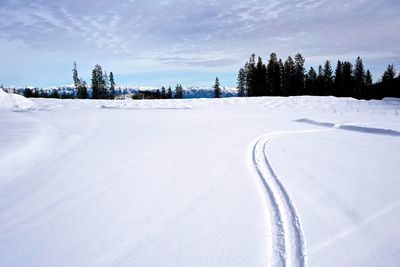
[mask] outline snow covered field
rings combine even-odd
[[[328,97],[248,98],[136,101],[105,101],[37,99],[30,100],[0,92],[0,266],[303,266],[400,266],[400,100],[366,101]]]

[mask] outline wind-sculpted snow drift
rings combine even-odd
[[[33,102],[26,98],[22,96],[17,94],[7,93],[0,89],[0,108],[8,108],[6,109],[13,108],[17,108],[26,109],[31,107],[34,105]]]
[[[379,101],[362,101],[329,97],[249,98],[167,100],[136,101],[28,99],[0,92],[0,266],[328,266],[400,266],[400,226],[399,167],[400,149],[400,102],[394,99]]]

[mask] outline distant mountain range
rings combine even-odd
[[[214,89],[210,87],[193,86],[189,87],[183,87],[183,98],[212,98],[214,94]],[[162,88],[154,87],[117,86],[116,89],[116,96],[127,96],[138,93],[140,91],[154,91],[159,90]],[[67,85],[65,86],[61,86],[38,89],[43,91],[50,92],[54,90],[57,90],[59,94],[76,95],[76,90],[73,85]],[[222,97],[233,97],[239,95],[236,88],[221,86]],[[5,88],[9,90],[14,90],[19,93],[23,93],[26,88],[20,88],[10,87],[12,88]],[[35,87],[26,87],[31,89],[35,89]]]

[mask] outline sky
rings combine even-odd
[[[252,52],[266,60],[271,52],[276,52],[280,58],[285,59],[290,55],[301,53],[306,59],[306,67],[317,66],[329,58],[335,66],[337,59],[354,62],[358,55],[362,57],[365,66],[371,70],[376,81],[389,64],[393,63],[400,71],[400,0],[335,0],[196,0],[192,1],[170,0],[78,0],[1,0],[0,11],[0,84],[8,86],[35,86],[44,87],[71,84],[73,60],[77,62],[79,75],[90,82],[91,72],[95,64],[100,64],[106,70],[114,73],[117,84],[141,86],[168,86],[180,83],[186,86],[211,86],[218,75],[222,85],[235,86],[238,69],[248,60]]]

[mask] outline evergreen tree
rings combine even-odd
[[[103,99],[109,99],[110,97],[110,91],[109,80],[108,75],[106,71],[104,71],[103,75],[102,73],[101,86],[102,84],[101,88],[102,90],[100,92],[102,100]]]
[[[87,88],[86,84],[83,80],[82,78],[78,78],[78,74],[76,62],[74,61],[73,73],[73,77],[74,85],[76,92],[76,97],[81,99],[85,99],[88,98]],[[57,97],[58,99],[58,96]]]
[[[357,98],[361,98],[363,97],[363,93],[365,89],[365,72],[363,64],[362,59],[358,56],[355,63],[354,72],[355,90],[353,96]]]
[[[109,78],[109,82],[110,88],[109,93],[110,99],[115,99],[115,85],[116,85],[114,80],[114,76],[113,72],[110,72]]]
[[[33,97],[38,98],[39,96],[39,92],[38,88],[34,88],[33,91]]]
[[[366,73],[365,80],[366,86],[370,87],[371,86],[373,85],[373,80],[371,72],[370,72],[368,69]]]
[[[341,61],[339,60],[337,63],[336,70],[335,68],[334,86],[334,90],[333,95],[339,97],[344,96],[343,83],[343,66]]]
[[[382,76],[382,81],[380,87],[381,87],[381,91],[382,97],[400,97],[400,83],[398,78],[394,78],[396,77],[396,71],[393,64],[390,64],[385,71]]]
[[[280,95],[281,91],[281,64],[278,59],[276,54],[275,53],[271,53],[270,58],[268,62],[267,69],[268,87],[267,87],[269,91],[268,94],[269,95],[273,96]]]
[[[85,81],[82,82],[80,82],[78,86],[77,91],[76,97],[80,99],[84,99],[88,98],[88,96],[87,85]],[[80,80],[82,81],[82,79]]]
[[[80,80],[78,77],[77,65],[75,61],[73,63],[73,79],[75,88],[77,88],[80,84],[81,81]]]
[[[318,70],[317,79],[317,83],[315,95],[320,96],[324,95],[323,90],[324,92],[324,84],[323,69],[321,65],[319,65]]]
[[[293,95],[293,91],[295,84],[295,64],[291,56],[290,55],[286,61],[285,61],[283,69],[282,78],[282,95],[284,96],[288,96]]]
[[[371,99],[376,98],[376,93],[373,86],[373,81],[371,72],[368,70],[366,71],[365,80],[365,85],[364,94],[362,98],[367,99]]]
[[[267,70],[265,65],[263,62],[261,57],[258,57],[258,60],[256,66],[255,72],[253,77],[254,81],[254,95],[257,96],[263,96],[267,95]]]
[[[182,99],[183,97],[183,90],[182,85],[177,84],[175,91],[175,98],[178,99]]]
[[[96,65],[92,72],[92,98],[95,99],[106,99],[110,97],[109,95],[108,88],[108,78],[107,73],[103,73],[102,68],[100,65]]]
[[[331,95],[333,90],[333,73],[330,62],[331,61],[327,60],[324,65],[322,72],[323,77],[324,89],[324,95]]]
[[[256,71],[255,58],[255,54],[252,54],[250,58],[248,64],[247,62],[245,66],[246,74],[246,84],[247,92],[248,96],[256,96]]]
[[[162,86],[160,96],[161,94],[161,99],[165,99],[166,97],[166,90],[164,86]]]
[[[294,83],[293,94],[296,95],[302,95],[304,94],[305,80],[305,67],[304,69],[305,60],[300,53],[295,56],[294,63],[295,64],[294,71]]]
[[[172,99],[173,97],[173,93],[170,85],[169,88],[168,87],[166,98],[168,99]]]
[[[246,96],[246,87],[245,89],[246,83],[246,74],[244,69],[242,68],[240,68],[237,80],[237,84],[238,94],[239,97],[242,97]]]
[[[24,94],[23,92],[24,97],[29,98],[33,97],[33,93],[32,89],[26,87],[24,90]]]
[[[217,76],[215,80],[214,91],[214,98],[220,98],[221,96],[221,90],[219,80]]]
[[[306,75],[305,88],[305,93],[309,95],[315,95],[317,92],[317,74],[313,67],[312,66]]]
[[[280,78],[280,82],[279,91],[277,91],[275,95],[278,96],[283,96],[284,94],[283,83],[284,85],[284,64],[282,60],[283,59],[279,59]]]
[[[100,65],[96,65],[92,72],[92,86],[91,84],[92,92],[92,98],[94,99],[98,99],[101,97],[101,93],[103,85],[102,82],[103,76],[102,69]]]
[[[345,96],[348,97],[353,96],[354,88],[354,84],[353,67],[351,63],[347,61],[343,61],[345,62],[342,62],[342,89],[343,95],[341,96]]]
[[[387,82],[391,81],[395,78],[396,74],[396,71],[393,64],[390,64],[385,71],[382,76],[382,82]]]
[[[55,89],[53,89],[49,97],[52,98],[60,98],[60,96],[57,90]]]

